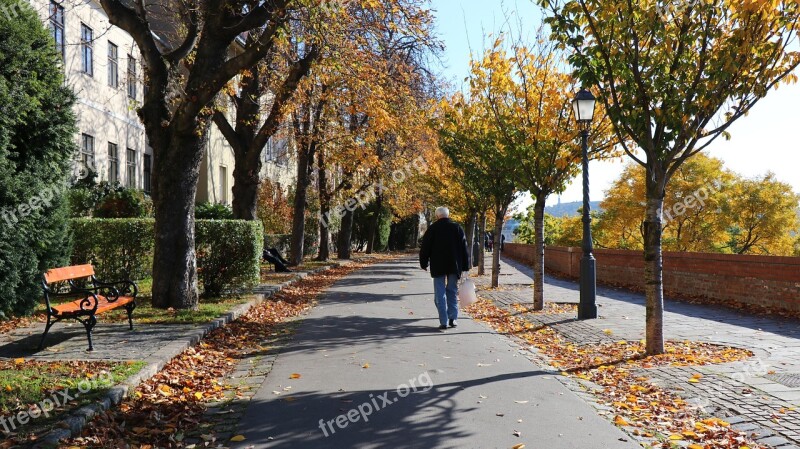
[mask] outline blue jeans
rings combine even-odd
[[[439,315],[440,325],[448,325],[448,319],[455,320],[458,318],[458,302],[457,297],[458,285],[458,274],[450,274],[448,275],[433,278],[434,286],[434,299]]]

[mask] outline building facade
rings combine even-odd
[[[148,146],[144,127],[136,113],[142,99],[144,86],[142,75],[141,59],[133,38],[126,32],[110,24],[107,16],[97,0],[30,0],[30,4],[22,0],[18,7],[34,8],[51,32],[57,49],[61,53],[66,84],[73,89],[77,98],[75,109],[79,130],[76,137],[79,150],[76,159],[78,164],[90,168],[98,174],[98,181],[105,181],[151,192],[153,161],[152,149]],[[232,200],[234,158],[232,149],[216,126],[212,124],[201,168],[196,201],[230,205]],[[280,184],[285,192],[295,179],[291,140],[285,130],[281,130],[262,152],[263,163],[262,176]]]
[[[77,98],[75,110],[79,132],[76,136],[79,151],[76,157],[78,163],[98,173],[98,179],[149,192],[152,169],[152,153],[147,145],[144,128],[135,111],[142,97],[141,62],[137,48],[131,36],[110,24],[101,6],[94,1],[72,1],[32,0],[31,5],[49,28],[62,58],[66,84],[73,89]]]

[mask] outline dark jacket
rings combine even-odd
[[[438,220],[429,227],[423,237],[420,253],[420,265],[424,270],[430,266],[430,273],[433,278],[457,273],[460,277],[461,273],[470,269],[469,258],[464,230],[459,225],[448,218],[443,218]]]

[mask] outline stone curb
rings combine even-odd
[[[145,360],[146,365],[138,372],[112,388],[100,399],[94,403],[80,408],[74,411],[67,417],[55,424],[55,428],[44,434],[30,448],[35,449],[48,449],[58,447],[60,441],[79,436],[85,426],[97,415],[118,406],[127,395],[143,382],[149,379],[163,369],[165,365],[188,348],[196,345],[207,335],[214,330],[225,326],[247,313],[252,307],[261,303],[273,296],[278,292],[309,276],[337,267],[349,265],[353,261],[340,261],[328,266],[322,267],[306,272],[299,273],[291,279],[280,284],[274,285],[263,284],[254,289],[255,299],[243,304],[237,305],[227,313],[212,321],[202,325],[185,338],[173,342],[162,348]]]

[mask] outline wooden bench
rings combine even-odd
[[[47,324],[39,346],[39,350],[43,349],[46,336],[53,325],[64,319],[74,319],[82,324],[86,330],[89,346],[88,351],[93,351],[92,330],[97,322],[96,316],[121,307],[126,310],[130,327],[132,331],[132,313],[136,306],[135,299],[139,289],[134,282],[129,280],[113,282],[102,282],[97,279],[92,265],[87,264],[53,269],[46,272],[43,277],[43,283],[44,297],[47,309]],[[79,298],[72,301],[56,305],[51,305],[51,298]],[[52,284],[65,283],[61,288],[53,288]],[[85,285],[75,283],[81,280],[85,281]]]

